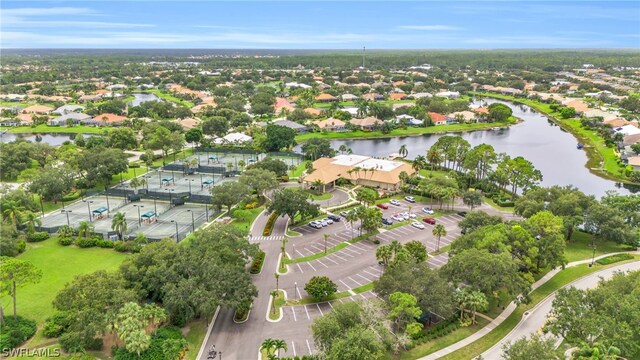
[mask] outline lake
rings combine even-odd
[[[491,144],[497,152],[504,152],[514,157],[521,156],[532,162],[543,174],[542,186],[564,185],[572,185],[584,192],[599,197],[609,190],[615,190],[622,194],[640,192],[640,186],[625,185],[595,176],[585,166],[588,157],[585,152],[576,148],[577,141],[573,135],[566,132],[549,120],[543,115],[526,106],[488,99],[487,103],[500,102],[511,107],[514,115],[525,121],[505,129],[458,133],[473,146],[484,143]],[[373,139],[332,140],[332,148],[337,149],[343,144],[352,149],[353,153],[380,157],[384,157],[397,152],[402,145],[407,145],[409,160],[418,155],[426,155],[427,150],[444,134],[429,134],[420,136]]]
[[[43,134],[25,133],[5,133],[0,135],[0,142],[4,143],[14,141],[18,139],[23,139],[27,141],[47,143],[53,146],[57,146],[61,145],[66,141],[71,141],[75,138],[76,134],[72,133],[47,133]],[[92,135],[101,136],[97,134],[83,134],[84,137],[87,138]]]
[[[156,94],[150,93],[135,93],[131,94],[136,98],[128,103],[129,106],[137,106],[144,102],[153,101],[160,101],[160,98],[155,95]]]

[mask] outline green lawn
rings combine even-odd
[[[18,290],[17,303],[18,313],[41,324],[54,312],[52,302],[59,291],[77,275],[92,273],[99,270],[115,270],[129,255],[117,252],[112,249],[93,248],[83,249],[72,246],[65,247],[58,244],[55,237],[39,243],[29,243],[26,252],[18,256],[19,259],[29,261],[42,271],[43,275],[42,280],[36,284],[30,284]],[[1,301],[7,315],[11,312],[11,301],[9,297],[4,297]]]
[[[252,223],[259,215],[264,209],[264,205],[254,209],[249,209],[249,216],[243,219],[234,218],[231,224],[235,227],[241,230],[246,232],[248,234]]]
[[[64,126],[51,126],[44,124],[34,126],[25,126],[11,127],[8,133],[71,133],[104,134],[109,131],[109,127],[101,127],[81,126],[79,125],[70,127]]]
[[[591,244],[591,235],[577,230],[573,235],[571,240],[566,243],[565,255],[568,262],[573,262],[573,261],[589,259],[593,257],[593,250]],[[632,248],[624,244],[620,244],[615,242],[602,240],[603,239],[596,239],[596,249],[595,256],[597,256],[609,253],[634,250]]]
[[[269,309],[269,319],[273,320],[277,320],[280,317],[281,307],[285,305],[286,301],[284,296],[284,292],[282,290],[278,290],[275,300],[275,306],[273,305],[275,308],[275,314],[273,311],[273,307]]]
[[[207,328],[207,321],[203,319],[195,320],[188,324],[189,329],[185,337],[187,341],[188,345],[188,351],[186,354],[185,359],[190,360],[195,360],[196,358],[203,340],[206,334]]]
[[[491,199],[487,197],[483,197],[484,202],[485,202],[492,207],[498,210],[508,212],[514,212],[514,207],[504,207],[497,204]]]
[[[429,178],[449,177],[449,175],[453,170],[446,171],[444,170],[436,170],[420,169],[418,173],[422,176]]]
[[[297,166],[295,170],[289,172],[289,176],[291,180],[292,179],[300,177],[306,168],[306,161],[302,162],[298,165]]]
[[[481,317],[477,317],[477,324],[472,326],[465,327],[461,327],[454,331],[446,335],[426,342],[408,351],[400,353],[399,355],[387,358],[400,359],[407,359],[405,360],[416,359],[431,354],[459,341],[470,336],[481,329],[489,323],[489,321]]]
[[[330,193],[327,193],[317,194],[310,192],[310,198],[314,200],[327,200],[332,198],[334,196]]]
[[[518,324],[524,313],[529,310],[551,293],[575,280],[594,272],[604,269],[611,266],[600,266],[588,267],[586,264],[568,268],[560,272],[544,284],[535,290],[530,294],[531,300],[530,304],[522,304],[502,323],[485,336],[469,345],[447,355],[442,359],[453,360],[464,360],[474,358],[492,346],[499,341],[505,336]]]
[[[155,95],[162,99],[182,105],[186,107],[191,108],[195,106],[193,102],[181,99],[167,92],[163,91],[159,89],[153,89],[149,90],[145,90],[141,92],[156,94]]]
[[[363,131],[341,132],[322,132],[308,133],[296,136],[296,141],[303,142],[312,138],[337,139],[364,138],[377,138],[392,137],[409,136],[427,134],[450,132],[460,132],[478,130],[485,130],[493,127],[513,125],[516,121],[514,117],[508,121],[499,123],[478,123],[458,124],[424,127],[409,127],[405,129],[395,129],[386,134],[380,131]]]

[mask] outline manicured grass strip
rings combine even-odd
[[[483,123],[454,124],[448,125],[424,127],[409,127],[405,129],[395,129],[386,134],[380,131],[363,131],[341,132],[323,132],[309,133],[296,136],[296,141],[303,142],[313,138],[336,139],[365,138],[379,138],[405,136],[451,132],[459,132],[479,130],[484,130],[495,127],[512,125],[516,123],[516,119],[512,118],[505,122]]]
[[[289,305],[305,305],[319,303],[336,300],[343,298],[349,297],[353,295],[350,291],[341,291],[343,292],[338,292],[329,297],[325,299],[320,300],[309,297],[304,298],[295,300],[290,300],[286,303]],[[372,290],[374,286],[373,282],[351,289],[352,293],[359,294]]]
[[[325,193],[317,195],[312,193],[313,194],[310,194],[311,199],[316,200],[327,200],[333,197],[334,196],[330,193]]]
[[[614,255],[599,259],[595,262],[601,265],[607,265],[623,261],[630,260],[634,258],[634,256],[630,254],[616,254],[618,255]]]
[[[286,264],[299,263],[306,262],[318,259],[340,250],[348,246],[350,244],[346,242],[342,242],[335,246],[327,249],[327,252],[322,252],[307,256],[298,258],[290,259],[285,259],[284,262]]]
[[[286,234],[287,236],[296,237],[301,235],[300,233],[292,230],[287,229]]]
[[[297,165],[297,166],[295,170],[289,172],[289,176],[292,180],[293,179],[300,177],[306,168],[306,161],[304,161]]]
[[[586,264],[567,268],[557,274],[544,284],[535,290],[530,294],[531,300],[530,304],[520,304],[513,313],[498,326],[486,335],[473,343],[447,355],[442,359],[455,360],[461,360],[474,358],[494,345],[509,333],[519,322],[525,312],[531,309],[550,294],[575,280],[592,273],[606,268],[611,266],[599,266],[589,267]]]
[[[270,307],[269,312],[269,319],[273,320],[277,320],[280,316],[280,311],[281,307],[285,305],[286,301],[284,297],[284,293],[282,290],[278,290],[276,298],[271,301],[275,301],[275,313],[273,312],[274,306]]]
[[[359,294],[372,290],[374,287],[374,283],[372,282],[367,284],[351,289],[351,290],[357,294]]]
[[[264,206],[260,206],[260,207],[252,209],[247,210],[249,215],[244,218],[245,219],[233,218],[231,225],[247,233],[248,235],[250,227],[253,222],[259,215],[264,209]]]
[[[142,91],[142,92],[154,94],[160,98],[168,101],[173,102],[186,107],[191,108],[195,106],[193,102],[182,99],[175,96],[167,92],[163,91],[159,89],[149,89],[151,90],[146,90]]]
[[[207,328],[207,320],[203,319],[200,320],[195,320],[188,324],[189,329],[185,337],[187,341],[188,345],[188,350],[185,358],[188,360],[196,360],[201,345],[206,334]]]
[[[581,260],[591,259],[593,255],[593,249],[591,244],[592,240],[592,235],[577,230],[573,235],[571,240],[566,242],[565,256],[568,262],[571,262]],[[603,255],[609,253],[628,251],[633,250],[633,248],[627,245],[601,239],[596,239],[596,249],[595,256]]]
[[[59,291],[77,275],[92,273],[99,270],[106,270],[111,271],[116,270],[119,266],[129,255],[117,252],[113,249],[93,248],[83,249],[71,246],[65,247],[57,244],[57,238],[53,238],[37,243],[28,243],[26,252],[18,256],[18,259],[30,262],[42,271],[43,275],[40,283],[27,285],[17,291],[17,306],[18,314],[34,320],[40,325],[55,312],[51,303]],[[1,302],[5,310],[5,315],[9,315],[11,302],[9,297],[4,297]]]
[[[490,198],[486,197],[483,197],[483,199],[487,204],[496,209],[501,211],[510,212],[514,212],[514,207],[504,207],[497,204]]]
[[[36,126],[25,126],[11,127],[8,133],[72,133],[103,134],[107,133],[110,129],[106,127],[98,127],[84,126],[78,125],[70,127],[64,126],[50,126],[45,124],[41,124]]]
[[[489,324],[489,320],[477,316],[477,324],[472,326],[461,327],[446,335],[426,342],[417,346],[409,351],[403,352],[396,356],[386,358],[393,359],[410,360],[419,358],[431,354],[470,336],[484,327]]]

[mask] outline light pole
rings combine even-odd
[[[178,229],[178,225],[177,221],[173,220],[170,221],[175,224],[176,233],[175,231],[176,243],[180,242],[179,241],[179,237],[178,239],[179,234]]]
[[[83,202],[87,203],[89,219],[89,222],[92,222],[92,218],[91,213],[90,204],[94,202],[93,201],[83,200]]]
[[[169,192],[169,196],[170,206],[171,208],[172,202],[172,193],[173,189],[170,189],[166,188],[165,190]]]
[[[191,187],[192,182],[196,179],[187,179],[189,178],[185,179],[188,182],[189,186],[189,196],[193,195],[192,194],[192,185]]]
[[[138,221],[140,227],[141,225],[141,219],[140,208],[142,208],[145,206],[141,205],[132,205],[137,208],[138,216]]]
[[[204,186],[203,181],[203,174],[200,174],[201,186],[201,190],[202,190]]]
[[[67,225],[70,226],[69,213],[73,211],[67,210],[61,210],[61,212],[66,214]]]
[[[155,196],[153,197],[154,203],[154,210],[156,218],[156,220],[158,216],[157,209],[157,200]]]
[[[222,358],[222,351],[220,351],[218,352],[219,356],[219,360],[223,359]]]
[[[209,205],[205,205],[205,213],[207,222],[209,221],[208,206]]]
[[[194,215],[193,211],[190,209],[189,209],[186,211],[191,213],[192,223],[192,228],[193,232],[195,232],[195,228]]]
[[[107,203],[107,217],[109,217],[110,213],[110,208],[108,195],[107,190],[105,190],[105,194]]]
[[[144,177],[147,179],[145,182],[147,192],[148,194],[149,188],[149,182],[151,179],[151,175],[148,175]]]

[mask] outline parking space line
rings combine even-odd
[[[317,271],[313,265],[312,266],[311,262],[309,262],[305,263],[313,269],[313,271]]]
[[[327,268],[329,268],[329,266],[328,266],[322,262],[321,263],[320,259],[316,259],[316,261]]]
[[[301,273],[305,273],[304,272],[301,267],[299,263],[296,263],[296,264],[298,267]]]
[[[335,253],[331,255],[333,255],[333,256],[343,261],[347,261],[348,260],[340,256],[336,253]]]
[[[340,279],[341,280],[337,280],[344,285],[347,289],[347,290],[351,290],[351,286],[350,288],[345,282]]]
[[[294,307],[291,307],[292,313],[293,313],[294,321],[298,322],[297,321],[297,318],[295,312]]]
[[[305,255],[301,253],[301,252],[296,249],[295,252],[296,250],[296,254],[297,253],[302,257],[306,256]]]
[[[312,320],[311,319],[308,312],[306,305],[303,305],[306,313],[306,315],[308,319],[308,320]]]
[[[340,252],[341,255],[344,255],[351,258],[354,258],[355,256],[344,251],[344,250],[343,248]]]
[[[328,303],[331,308],[332,310],[333,308],[331,301],[328,302]]]
[[[367,251],[367,249],[362,247],[357,244],[354,244],[350,245],[350,247],[363,251]]]
[[[348,252],[349,253],[357,255],[360,255],[360,252],[355,251],[351,249],[348,248],[350,247],[345,247],[347,248],[343,248],[342,251],[346,256]]]
[[[321,316],[325,316],[324,315],[319,305],[319,304],[316,303],[316,305],[318,309],[320,312]]]
[[[328,256],[325,256],[324,259],[325,259],[332,262],[337,265],[338,263],[339,265],[339,263],[332,259]]]
[[[363,295],[364,294],[359,294],[362,298],[362,299],[366,300],[368,298]]]
[[[363,276],[364,275],[358,274],[355,275],[359,276],[369,282],[370,282],[374,281],[369,279],[368,278]]]
[[[296,352],[295,345],[294,341],[291,341],[294,358],[296,356]]]
[[[362,286],[362,284],[358,282],[349,276],[348,275],[348,279],[349,279],[355,283],[359,286]]]
[[[308,339],[306,339],[306,343],[309,351],[309,354],[312,354],[312,352]]]
[[[368,271],[369,270],[363,270],[363,272],[364,272],[374,277],[374,278],[378,278],[380,276],[378,275],[377,275]]]

